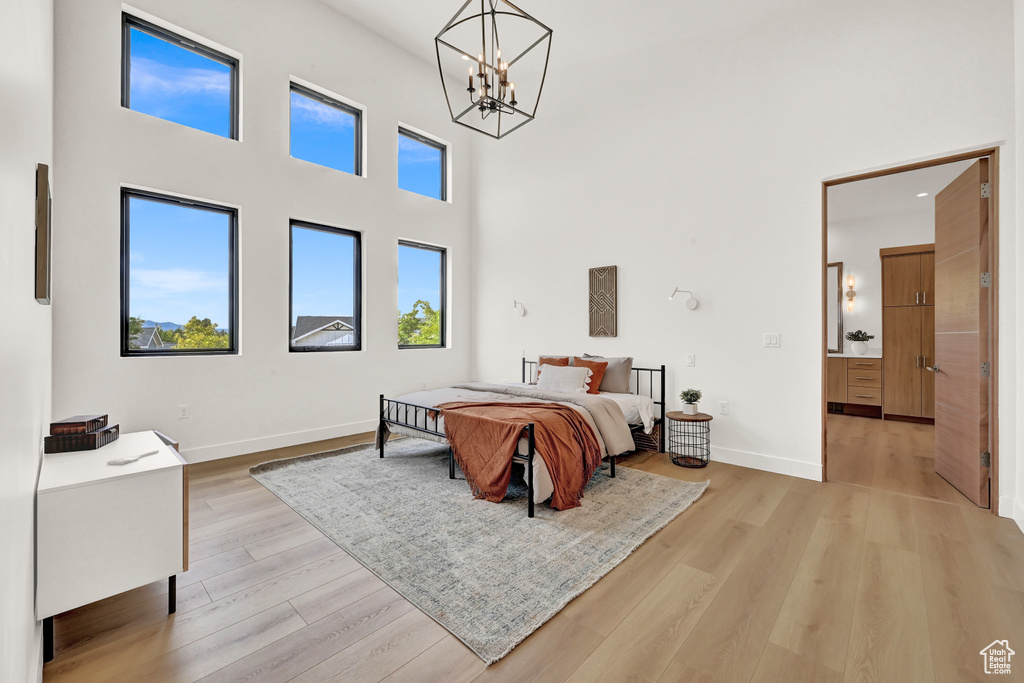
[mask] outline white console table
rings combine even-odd
[[[36,606],[37,618],[44,621],[44,662],[53,659],[53,616],[143,585],[168,578],[169,582],[169,613],[176,611],[175,575],[188,569],[188,467],[172,440],[155,431],[122,433],[117,441],[96,450],[44,455],[37,492],[37,565]],[[153,451],[157,452],[128,465],[108,465],[106,461]]]

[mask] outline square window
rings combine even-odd
[[[357,350],[361,349],[361,240],[358,232],[292,220],[291,227],[290,299],[290,351],[334,351]]]
[[[290,95],[290,153],[293,157],[355,175],[361,175],[361,111],[308,89],[292,84]]]
[[[447,149],[445,145],[400,127],[399,132],[398,167],[398,188],[443,201],[447,199],[446,177]]]
[[[237,215],[235,209],[146,192],[124,189],[122,195],[121,356],[168,355],[237,354]]]
[[[399,348],[438,348],[446,346],[446,252],[444,248],[403,241],[399,243],[398,322],[398,338]]]
[[[228,138],[237,139],[237,121],[238,63],[236,59],[131,16],[123,14],[122,76],[122,106],[133,110]]]

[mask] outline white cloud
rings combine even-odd
[[[312,100],[307,97],[293,93],[291,98],[293,115],[302,120],[321,125],[327,125],[350,129],[354,127],[354,117],[334,107]]]
[[[177,67],[165,65],[150,59],[134,56],[131,61],[131,86],[133,91],[166,95],[185,95],[208,94],[227,95],[230,91],[230,73],[210,69]]]
[[[210,272],[181,269],[132,269],[131,273],[132,283],[155,291],[147,292],[151,295],[163,294],[172,295],[201,292],[225,292],[227,288],[227,281],[224,275]]]
[[[399,149],[402,154],[402,161],[409,163],[438,163],[439,157],[439,151],[435,148],[404,136],[399,136]]]

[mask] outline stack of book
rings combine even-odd
[[[44,438],[44,453],[57,453],[98,449],[118,439],[118,425],[107,426],[108,415],[80,415],[54,422],[50,426],[50,435]]]

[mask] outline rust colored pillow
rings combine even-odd
[[[538,359],[537,374],[537,378],[539,379],[541,372],[542,365],[549,365],[563,367],[569,366],[569,357],[540,356]]]
[[[574,357],[573,365],[579,367],[586,367],[591,369],[593,373],[587,394],[598,394],[601,383],[608,366],[608,362],[587,360],[579,357]]]

